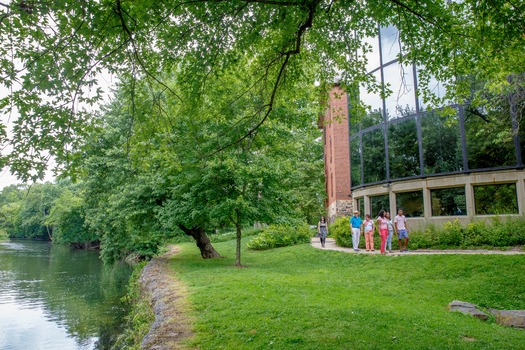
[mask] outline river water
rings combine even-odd
[[[67,246],[55,245],[45,242],[23,241],[0,241],[0,350],[74,350],[109,349],[117,336],[122,330],[123,319],[128,311],[127,305],[120,300],[125,294],[131,269],[124,263],[109,267],[102,264],[96,251],[74,250]]]

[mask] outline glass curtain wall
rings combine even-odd
[[[378,217],[379,212],[382,210],[389,211],[390,205],[389,195],[385,193],[385,195],[374,196],[370,198],[371,217],[374,219]]]
[[[382,85],[385,93],[369,91],[363,87],[358,90],[358,97],[366,107],[361,111],[353,109],[350,116],[351,148],[351,173],[352,187],[395,180],[445,174],[468,172],[485,169],[495,169],[503,167],[523,167],[522,152],[525,152],[525,133],[516,122],[514,127],[507,112],[500,116],[493,111],[487,111],[483,107],[457,106],[443,110],[431,110],[417,91],[417,85],[430,87],[430,95],[425,98],[443,97],[446,91],[445,87],[433,77],[422,74],[417,66],[400,64],[399,59],[402,45],[399,40],[399,32],[394,26],[378,28],[378,36],[374,38],[369,37],[362,39],[370,45],[372,51],[358,54],[367,59],[367,68],[376,81]]]

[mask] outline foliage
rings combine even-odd
[[[420,77],[422,88],[434,77],[447,85],[447,100],[485,102],[487,92],[508,95],[518,91],[507,77],[525,71],[523,60],[524,6],[522,2],[468,0],[459,2],[431,1],[371,1],[363,2],[304,0],[293,2],[258,1],[254,2],[214,1],[183,2],[179,0],[128,2],[55,2],[35,1],[12,1],[0,8],[0,81],[9,95],[1,97],[0,107],[5,115],[21,114],[14,122],[11,134],[5,124],[0,130],[2,144],[12,146],[12,152],[3,155],[1,165],[9,165],[14,172],[25,179],[42,177],[50,156],[56,159],[59,168],[66,167],[79,156],[70,152],[79,149],[84,136],[92,131],[92,106],[103,98],[100,80],[102,74],[112,74],[123,82],[145,81],[148,86],[161,86],[162,90],[152,89],[144,96],[129,88],[127,95],[133,103],[146,97],[159,112],[167,95],[183,107],[176,110],[193,117],[198,115],[209,96],[203,96],[208,91],[223,98],[214,110],[226,111],[217,123],[228,122],[227,115],[237,114],[240,118],[230,125],[232,134],[221,134],[216,149],[248,137],[270,118],[285,120],[285,116],[279,114],[279,99],[299,85],[308,85],[315,81],[340,82],[342,86],[365,85],[369,91],[381,92],[382,88],[366,70],[366,53],[371,48],[361,39],[375,34],[377,24],[398,26],[403,44],[402,59],[425,67],[427,72]],[[234,89],[225,83],[223,77],[234,75],[242,78]],[[429,88],[422,96],[439,104]],[[472,81],[480,84],[479,93],[472,94]],[[178,87],[172,85],[172,73],[176,71]],[[155,116],[148,115],[141,122],[153,122]],[[309,102],[318,101],[318,96],[309,96]]]
[[[337,218],[333,224],[329,225],[329,235],[335,239],[338,246],[347,247],[352,247],[352,233],[350,227],[350,218],[343,216]]]
[[[0,221],[0,227],[12,237],[51,240],[56,243],[64,243],[81,246],[93,244],[97,244],[98,238],[94,232],[87,229],[84,225],[85,208],[84,203],[84,196],[82,192],[82,185],[74,184],[66,180],[55,183],[36,184],[30,185],[11,186],[4,188],[0,194],[0,206],[1,210]]]
[[[151,304],[142,294],[139,279],[146,262],[142,262],[134,266],[133,273],[128,284],[128,290],[125,301],[131,305],[131,309],[129,313],[126,317],[126,326],[124,331],[117,339],[113,349],[122,349],[137,350],[142,348],[141,345],[143,339],[148,334],[155,319],[155,316]]]
[[[307,224],[299,227],[293,227],[282,225],[271,225],[266,228],[256,237],[252,239],[247,243],[247,248],[255,250],[264,250],[304,243],[309,243],[312,236],[312,231]]]
[[[173,269],[188,287],[195,317],[195,337],[188,346],[192,348],[209,349],[260,349],[264,348],[289,349],[436,349],[445,347],[454,349],[497,348],[519,349],[525,347],[525,332],[496,325],[493,320],[486,322],[461,314],[449,312],[445,306],[453,300],[466,300],[484,308],[509,309],[523,309],[525,302],[524,268],[525,256],[480,255],[404,255],[399,257],[345,253],[315,249],[307,244],[264,251],[252,251],[248,249],[243,253],[246,269],[231,269],[235,248],[234,241],[216,244],[226,258],[203,261],[189,244],[181,245],[182,250],[171,262]],[[412,302],[399,302],[401,294],[408,300],[417,300],[417,309]]]
[[[98,237],[94,232],[87,229],[84,224],[85,210],[83,194],[79,191],[79,186],[73,186],[71,185],[64,188],[59,196],[53,203],[49,214],[44,223],[52,227],[53,231],[52,241],[56,243],[63,243],[81,245],[89,245],[98,241]]]
[[[497,247],[501,248],[525,245],[525,217],[511,218],[504,219],[496,217],[489,223],[483,220],[470,223],[465,227],[461,225],[458,219],[444,223],[442,227],[438,228],[434,226],[427,227],[425,231],[414,231],[410,232],[410,245],[413,249],[436,248],[450,248]]]
[[[209,234],[210,241],[213,243],[224,242],[236,239],[236,234],[235,230],[229,230],[229,231],[222,233]],[[248,237],[256,235],[258,235],[265,229],[261,228],[243,228],[242,233],[242,237]]]
[[[4,218],[4,228],[11,237],[22,238],[28,238],[44,240],[52,240],[52,227],[46,224],[46,220],[52,207],[54,201],[60,193],[60,189],[49,182],[44,184],[35,184],[31,186],[11,187],[6,189],[7,195],[4,199],[5,203],[2,207]]]

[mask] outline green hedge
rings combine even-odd
[[[263,250],[303,243],[309,243],[311,238],[313,235],[313,230],[307,225],[305,225],[295,228],[283,225],[271,225],[264,229],[259,235],[248,242],[247,247],[254,250]]]

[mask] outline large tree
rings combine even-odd
[[[4,122],[0,134],[2,143],[11,147],[11,152],[2,154],[2,162],[24,179],[41,177],[50,157],[55,159],[59,167],[68,165],[71,152],[91,126],[90,120],[91,106],[101,99],[100,77],[109,74],[128,82],[137,78],[164,86],[163,94],[150,96],[157,101],[168,95],[180,100],[189,108],[197,108],[202,102],[203,92],[213,87],[225,72],[234,72],[240,62],[249,62],[250,69],[243,72],[244,90],[224,95],[225,106],[245,109],[244,118],[230,128],[236,130],[215,146],[220,149],[247,138],[276,111],[277,97],[293,85],[289,81],[311,83],[315,80],[333,81],[337,78],[343,84],[368,84],[373,89],[380,90],[366,72],[363,52],[370,50],[363,37],[375,34],[377,26],[393,24],[401,30],[404,59],[425,66],[428,71],[427,78],[436,77],[448,85],[449,97],[474,101],[469,89],[472,79],[457,79],[461,77],[484,78],[483,90],[504,90],[513,86],[508,77],[524,71],[525,4],[521,1],[468,0],[450,3],[440,0],[327,1],[315,0],[273,0],[189,1],[175,0],[153,1],[74,1],[14,0],[0,5],[0,82],[4,87],[0,107],[5,117],[13,116],[12,128]],[[250,107],[238,105],[244,93],[257,91],[259,98],[250,101]],[[171,87],[167,79],[174,71],[185,94]]]

